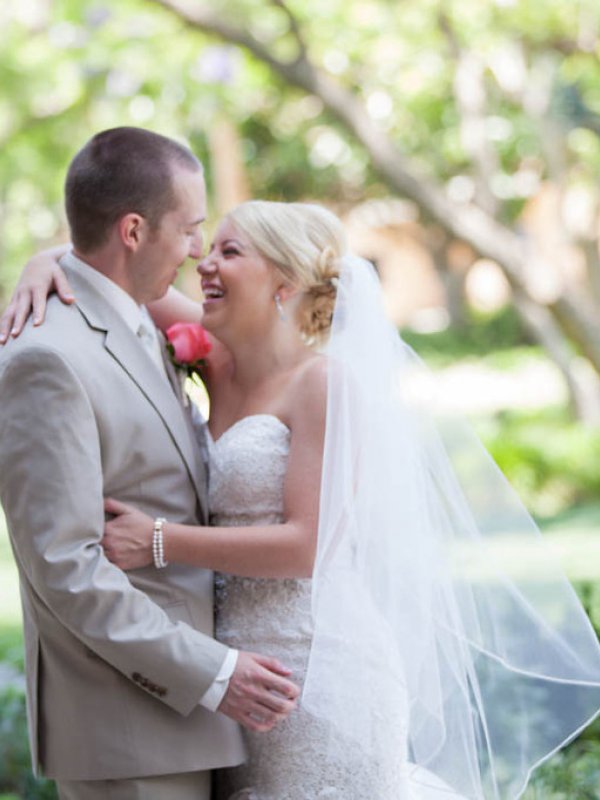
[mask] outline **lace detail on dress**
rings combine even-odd
[[[253,734],[244,730],[249,754],[248,762],[242,766],[217,772],[213,800],[414,800],[426,797],[407,788],[405,759],[401,757],[404,745],[402,731],[391,739],[389,727],[382,726],[383,741],[376,751],[387,754],[384,764],[380,757],[367,760],[363,748],[355,742],[341,742],[331,735],[328,725],[300,708],[269,734]],[[209,473],[209,504],[212,523],[218,527],[276,523],[283,521],[283,490],[291,431],[276,417],[265,413],[244,418],[227,430],[214,442],[208,433]],[[216,638],[235,648],[260,652],[277,658],[293,670],[293,679],[302,684],[305,677],[312,633],[311,614],[311,580],[253,579],[217,574],[215,578],[216,594]]]
[[[243,418],[229,428],[214,442],[208,433],[210,479],[209,484],[209,505],[212,524],[223,526],[262,524],[272,524],[282,521],[282,498],[289,446],[290,431],[276,416],[261,414]]]

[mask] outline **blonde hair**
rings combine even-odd
[[[345,231],[340,220],[331,212],[317,205],[305,203],[289,203],[262,201],[249,201],[240,205],[226,215],[239,231],[247,236],[258,252],[282,273],[284,278],[303,292],[298,321],[303,335],[309,343],[320,342],[327,334],[331,326],[337,290],[336,285],[340,270],[340,260],[347,250]]]

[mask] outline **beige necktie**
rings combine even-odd
[[[161,351],[161,347],[156,328],[148,312],[145,307],[141,307],[142,320],[137,330],[137,336],[164,378],[168,379]]]

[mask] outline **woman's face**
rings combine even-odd
[[[198,266],[204,298],[203,309],[203,325],[219,338],[230,339],[232,335],[247,335],[266,331],[276,316],[274,296],[283,281],[279,274],[266,259],[261,256],[246,236],[237,230],[231,221],[226,219],[220,224],[208,254]]]

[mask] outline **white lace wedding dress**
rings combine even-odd
[[[387,730],[383,756],[368,760],[355,742],[345,742],[333,752],[329,747],[330,732],[326,723],[310,715],[301,708],[267,735],[245,732],[249,755],[246,765],[217,773],[214,800],[451,800],[457,796],[446,791],[416,790],[407,775],[410,770],[402,757],[404,732],[396,731],[392,741]],[[291,432],[276,416],[258,414],[241,419],[214,442],[207,430],[209,466],[209,503],[212,523],[216,527],[282,523],[283,489]],[[301,685],[305,674],[311,639],[310,580],[244,578],[227,575],[216,575],[216,638],[234,648],[254,651],[276,657],[293,670],[293,679]]]

